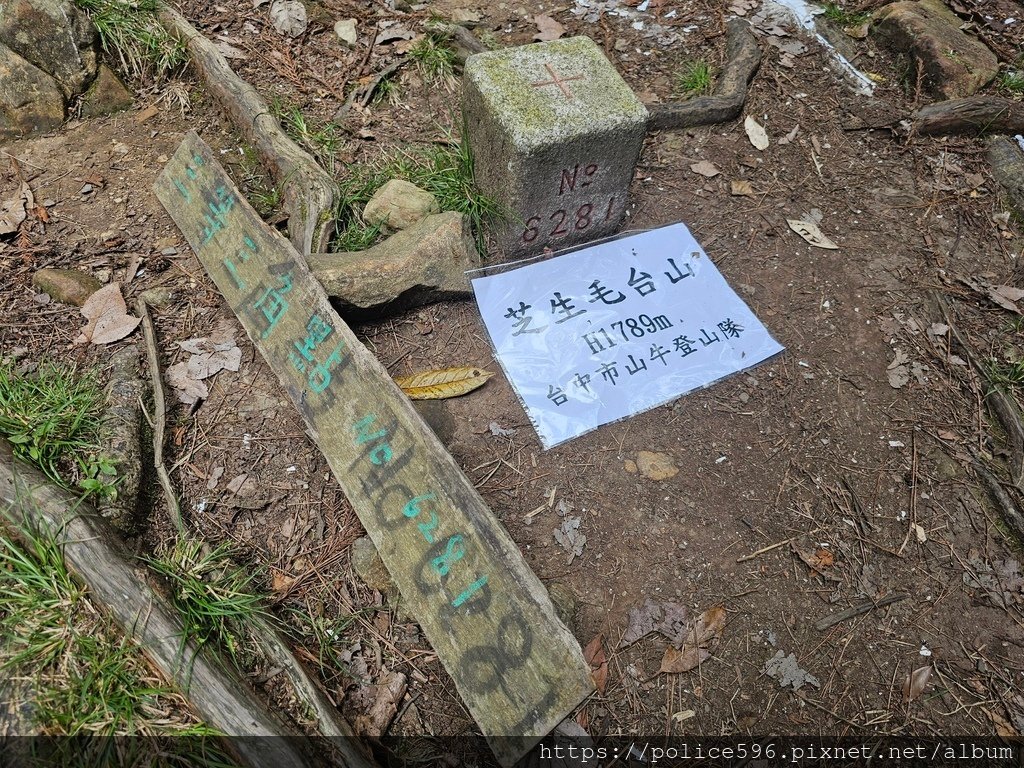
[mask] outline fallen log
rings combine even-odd
[[[732,19],[727,24],[726,64],[717,82],[714,95],[698,97],[686,101],[649,105],[650,116],[648,130],[680,129],[729,121],[739,116],[745,102],[749,84],[758,70],[762,57],[762,52],[747,22],[740,19]]]
[[[1024,217],[1024,151],[1013,139],[996,136],[989,141],[988,158],[994,176],[1002,187],[1006,196],[1019,215]]]
[[[1024,104],[989,96],[975,96],[932,103],[918,110],[912,116],[913,131],[921,135],[965,134],[978,136],[984,134],[1014,134],[1024,132]]]
[[[207,647],[183,640],[185,631],[175,610],[138,575],[137,565],[133,565],[109,523],[71,493],[50,483],[38,470],[15,458],[9,444],[0,438],[0,520],[14,537],[23,538],[25,528],[50,531],[62,548],[68,570],[87,586],[91,595],[151,661],[155,668],[188,699],[199,715],[211,727],[232,738],[225,739],[225,747],[243,763],[254,768],[278,768],[282,766],[319,766],[319,760],[300,751],[298,733],[265,707],[238,674]]]
[[[159,11],[160,20],[170,33],[187,47],[192,62],[207,88],[221,106],[244,139],[252,145],[282,191],[283,206],[288,215],[289,238],[303,257],[314,251],[326,251],[334,223],[336,184],[314,159],[286,135],[266,104],[253,87],[236,75],[222,54],[177,11],[162,4]]]

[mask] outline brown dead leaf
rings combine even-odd
[[[272,580],[271,587],[273,592],[280,595],[286,594],[295,581],[294,577],[290,576],[275,568],[271,568],[271,574]]]
[[[754,191],[750,182],[742,179],[736,179],[731,181],[730,190],[731,195],[736,196],[754,196]]]
[[[127,314],[127,308],[118,283],[111,283],[92,294],[81,308],[81,313],[88,321],[75,341],[76,344],[91,343],[98,345],[105,345],[124,338],[138,326],[141,320]]]
[[[839,581],[839,578],[827,572],[827,569],[834,565],[834,554],[828,550],[823,548],[819,548],[813,551],[800,548],[795,543],[791,543],[791,549],[812,572],[825,578],[834,581]]]
[[[694,669],[711,655],[710,647],[716,643],[726,622],[727,614],[723,606],[714,606],[703,613],[693,622],[688,627],[679,650],[671,646],[667,648],[663,658],[660,671],[664,673],[683,673]]]
[[[460,396],[479,388],[494,374],[484,369],[475,367],[457,367],[453,368],[432,370],[408,376],[395,378],[395,382],[410,399],[443,399]]]
[[[928,665],[919,668],[910,673],[904,683],[903,690],[903,699],[908,702],[920,696],[926,688],[929,682],[933,670],[932,666]]]
[[[550,16],[546,14],[538,14],[533,18],[538,28],[539,32],[533,36],[533,40],[543,42],[556,40],[562,37],[566,31],[564,27]]]
[[[357,716],[355,725],[358,733],[378,740],[388,728],[398,711],[398,705],[405,695],[407,688],[406,676],[402,673],[395,671],[384,671],[375,688],[375,697],[372,705],[366,714]]]
[[[606,653],[604,647],[604,636],[599,634],[584,648],[584,657],[590,666],[593,680],[598,693],[603,695],[606,686],[608,674],[608,665]]]
[[[642,605],[631,608],[628,615],[628,625],[618,646],[623,648],[656,631],[677,645],[682,641],[687,626],[686,622],[687,614],[685,606],[672,602],[655,601],[648,597]]]
[[[714,164],[706,160],[704,160],[690,165],[690,170],[707,178],[712,178],[720,174],[721,172]]]
[[[0,235],[15,233],[27,216],[28,201],[33,199],[31,191],[27,184],[22,182],[20,188],[12,197],[0,202]]]

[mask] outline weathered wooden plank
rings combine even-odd
[[[183,641],[185,633],[176,611],[147,585],[118,544],[119,539],[108,522],[74,495],[53,485],[39,471],[15,459],[9,444],[0,438],[0,524],[26,522],[36,528],[49,530],[63,547],[64,558],[69,571],[86,584],[94,598],[130,637],[134,639],[160,672],[181,691],[208,725],[233,738],[223,741],[245,764],[253,768],[314,767],[324,763],[298,749],[302,742],[298,734],[264,706],[237,673],[207,647]],[[10,532],[19,537],[22,532],[17,525],[9,525]],[[344,765],[368,765],[367,760]]]
[[[401,591],[407,608],[417,619],[501,763],[509,766],[558,724],[594,687],[578,643],[557,617],[546,590],[526,564],[516,546],[456,464],[377,361],[333,310],[325,293],[301,257],[282,236],[265,224],[235,189],[207,146],[193,133],[188,134],[153,188],[294,402]]]

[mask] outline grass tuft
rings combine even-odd
[[[230,546],[223,544],[212,549],[199,539],[186,537],[178,540],[174,546],[148,563],[169,582],[172,600],[183,622],[186,638],[201,643],[213,642],[224,648],[238,668],[242,668],[250,660],[252,649],[249,639],[249,627],[255,619],[271,620],[264,608],[264,597],[254,588],[255,575],[232,562]]]
[[[457,58],[455,50],[445,36],[437,32],[428,31],[414,42],[408,52],[409,59],[413,61],[424,80],[429,84],[438,84],[450,91],[456,82],[454,74]]]
[[[77,484],[85,493],[109,497],[114,496],[114,486],[105,479],[114,474],[114,467],[98,454],[100,422],[104,398],[95,376],[79,372],[74,366],[45,362],[40,364],[34,373],[20,374],[11,362],[0,361],[0,434],[12,444],[15,454],[40,468],[49,479],[64,487],[72,487]]]
[[[343,142],[336,125],[330,121],[318,126],[310,122],[298,107],[289,107],[276,99],[271,102],[271,111],[281,124],[282,128],[291,139],[309,151],[328,172],[333,174],[335,169],[336,155]]]
[[[1020,96],[1024,95],[1024,71],[1018,70],[1008,70],[1001,73],[997,81],[997,86],[1002,90],[1015,96]]]
[[[688,97],[703,95],[710,93],[713,83],[713,72],[711,66],[704,60],[687,61],[676,75],[675,82],[677,90]]]
[[[481,248],[484,222],[490,218],[502,216],[502,210],[496,201],[480,192],[473,182],[473,159],[467,143],[450,140],[447,143],[403,149],[373,165],[350,166],[348,176],[341,188],[336,219],[341,223],[338,235],[331,245],[334,251],[362,250],[374,243],[380,234],[380,228],[367,225],[359,218],[359,211],[385,181],[396,178],[408,181],[434,195],[442,211],[457,211],[468,216]]]
[[[857,26],[864,23],[870,18],[870,14],[866,12],[853,12],[845,10],[839,3],[833,2],[826,2],[824,5],[824,16],[829,20],[843,27],[852,26]]]
[[[0,641],[0,672],[8,687],[6,693],[21,698],[34,734],[45,736],[90,736],[82,741],[48,741],[46,747],[58,753],[47,757],[45,764],[79,766],[112,765],[166,766],[227,764],[206,737],[214,735],[209,728],[193,720],[181,698],[152,674],[140,649],[122,635],[91,601],[87,591],[68,573],[60,546],[51,531],[35,530],[9,520],[6,524],[19,530],[23,544],[0,532],[0,623],[6,628]],[[186,737],[163,741],[158,750],[145,740],[96,739],[101,736]]]
[[[188,59],[184,46],[169,35],[156,17],[157,4],[155,0],[74,0],[76,6],[87,12],[98,31],[104,51],[119,59],[123,71],[140,80],[161,80],[183,66]]]

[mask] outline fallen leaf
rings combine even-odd
[[[226,59],[234,59],[243,61],[248,59],[248,55],[242,50],[223,39],[218,39],[214,41],[214,45],[220,53]]]
[[[783,145],[788,144],[794,140],[799,132],[800,126],[799,124],[796,124],[792,130],[783,137],[778,140],[779,145]]]
[[[547,14],[537,14],[534,19],[539,31],[533,38],[536,41],[544,42],[556,40],[562,37],[566,31],[564,27]]]
[[[679,471],[672,456],[668,454],[649,451],[640,451],[637,456],[636,465],[641,475],[650,480],[661,481],[674,477]]]
[[[599,634],[584,648],[584,657],[591,668],[591,672],[594,683],[599,695],[603,695],[606,687],[608,672],[608,665],[606,653],[604,646],[604,636]]]
[[[767,149],[770,143],[768,136],[764,129],[753,117],[747,116],[744,123],[744,128],[749,140],[754,147],[761,151]]]
[[[98,345],[105,345],[124,338],[138,326],[141,320],[127,314],[127,308],[118,283],[111,283],[92,294],[81,307],[81,313],[88,321],[75,341],[76,344],[91,343]]]
[[[910,673],[904,683],[903,688],[903,694],[904,700],[908,702],[920,696],[926,688],[929,682],[933,670],[932,666],[928,665],[919,668]]]
[[[754,196],[754,191],[749,181],[739,179],[731,180],[730,191],[732,196]]]
[[[581,556],[587,542],[587,537],[578,530],[583,520],[579,517],[566,517],[559,528],[553,531],[553,535],[557,543],[561,545],[569,554],[568,564],[571,564],[575,558]]]
[[[660,671],[664,673],[681,673],[690,671],[711,656],[710,647],[717,641],[728,617],[723,606],[714,606],[706,611],[688,626],[681,646],[678,650],[671,646],[667,648],[662,661]]]
[[[660,602],[647,598],[642,606],[631,608],[629,612],[627,628],[618,646],[621,649],[656,631],[668,639],[675,645],[681,643],[687,628],[687,612],[685,606],[672,602]]]
[[[188,375],[188,361],[175,364],[167,368],[165,375],[165,380],[174,390],[179,401],[187,405],[191,405],[197,401],[207,398],[209,394],[208,386],[202,381],[197,380]]]
[[[992,291],[1004,298],[1012,302],[1018,301],[1022,298],[1024,298],[1024,289],[1017,288],[1010,286],[1001,285],[993,287]]]
[[[922,544],[927,541],[927,534],[924,528],[920,525],[916,523],[912,523],[911,527],[915,534],[917,541]]]
[[[906,385],[910,379],[910,369],[905,365],[899,365],[887,370],[887,376],[890,386],[895,389],[899,389]]]
[[[802,220],[786,219],[790,228],[799,235],[809,244],[814,247],[825,249],[838,249],[839,247],[822,233],[818,226],[812,222]]]
[[[484,369],[475,367],[457,367],[453,368],[433,370],[393,379],[410,399],[442,399],[460,396],[479,388],[494,374]]]
[[[357,732],[375,739],[379,739],[387,729],[398,712],[398,705],[404,697],[407,690],[407,679],[404,674],[396,671],[384,671],[378,685],[374,686],[376,693],[372,704],[367,714],[357,716],[355,724]]]
[[[832,581],[838,581],[842,580],[826,571],[834,565],[834,554],[828,550],[823,548],[819,548],[814,551],[805,550],[799,547],[795,543],[791,543],[791,549],[808,568],[815,574]]]
[[[712,178],[720,174],[721,172],[714,164],[705,160],[690,165],[690,170],[707,178]]]
[[[0,203],[0,235],[15,233],[27,216],[27,203],[32,197],[31,191],[27,184],[22,182],[18,192],[12,197]]]
[[[768,660],[762,669],[764,673],[778,681],[783,688],[788,687],[798,690],[805,684],[820,688],[820,681],[814,676],[800,667],[796,658],[792,653],[787,655],[783,650],[779,650],[772,658]]]
[[[274,27],[280,34],[293,38],[300,36],[305,32],[308,25],[307,12],[303,3],[296,0],[273,0],[269,12],[270,21]]]

